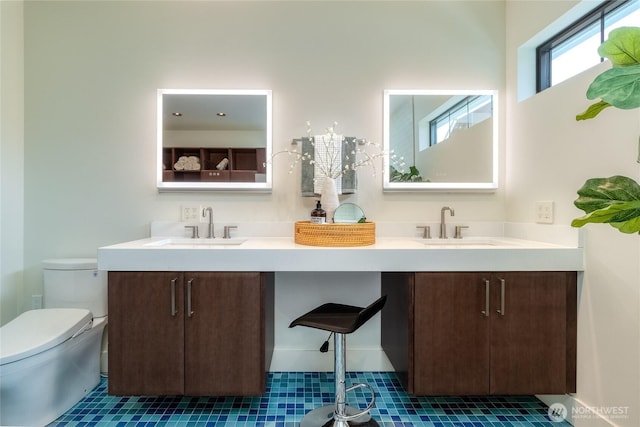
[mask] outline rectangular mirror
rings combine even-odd
[[[228,190],[271,191],[272,177],[270,160],[272,149],[272,109],[271,90],[203,90],[159,89],[157,104],[157,186],[160,191],[203,190]]]
[[[491,191],[498,188],[498,136],[497,91],[489,90],[464,91],[460,90],[385,90],[384,95],[384,133],[383,142],[385,153],[383,180],[383,190],[390,191],[442,190],[451,191]]]

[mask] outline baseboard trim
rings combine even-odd
[[[285,348],[276,348],[274,351],[271,365],[269,370],[273,372],[333,372],[334,368],[334,354],[333,350],[323,353],[316,350],[305,350]],[[346,357],[346,367],[348,371],[395,371],[383,350],[379,347],[372,348],[362,348],[348,349]]]

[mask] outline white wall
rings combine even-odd
[[[274,162],[274,191],[270,194],[188,193],[180,194],[157,193],[155,186],[156,88],[272,89],[275,151],[287,148],[292,138],[305,136],[307,119],[319,130],[338,120],[340,132],[381,142],[383,90],[414,88],[439,89],[502,89],[504,82],[504,2],[247,2],[25,2],[25,224],[25,297],[41,291],[42,281],[40,261],[46,257],[93,256],[98,246],[145,237],[151,220],[177,220],[182,202],[213,206],[215,223],[250,221],[258,211],[263,221],[292,221],[306,218],[314,205],[314,199],[300,197],[299,177],[288,175],[288,160],[279,157]],[[440,207],[446,203],[456,209],[456,220],[494,221],[504,219],[503,189],[493,194],[383,194],[379,167],[377,177],[365,169],[359,178],[359,193],[348,200],[361,204],[370,220],[437,221]]]
[[[517,102],[516,49],[572,7],[576,2],[525,2],[507,2],[507,101],[508,119],[506,137],[507,141],[507,220],[513,222],[533,222],[535,201],[553,200],[555,204],[555,222],[566,225],[573,219],[584,214],[572,205],[577,196],[576,192],[588,178],[624,175],[640,181],[640,166],[635,162],[640,134],[640,110],[623,111],[611,108],[588,122],[575,122],[575,115],[585,110],[591,103],[585,96],[586,89],[595,76],[611,65],[604,63],[572,79],[521,102]],[[628,407],[627,414],[620,418],[607,420],[614,426],[640,426],[640,240],[637,234],[626,235],[607,225],[588,225],[586,229],[585,258],[586,269],[578,303],[578,362],[576,403],[599,409]],[[601,417],[582,416],[574,420],[577,426],[606,425]]]
[[[0,2],[0,51],[2,55],[0,61],[0,186],[0,326],[13,318],[23,310],[23,282],[24,246],[23,242],[24,206],[24,135],[23,53],[23,2]]]

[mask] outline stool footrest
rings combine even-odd
[[[341,421],[349,421],[361,417],[369,412],[373,407],[375,403],[375,393],[372,387],[367,384],[363,383],[357,383],[345,389],[345,392],[349,392],[359,388],[366,388],[370,391],[371,395],[371,399],[367,407],[363,410],[357,413],[350,415],[340,414],[336,411],[334,415],[336,420]]]
[[[341,423],[336,423],[334,418],[335,414],[335,404],[333,404],[319,407],[305,414],[300,423],[299,427],[321,427],[329,425],[340,427],[339,424],[345,425],[349,425],[349,422],[345,421]],[[371,419],[370,414],[365,414],[352,421],[353,424],[367,426],[371,425],[376,426],[375,420]],[[344,411],[348,414],[354,414],[360,411],[358,408],[354,408],[347,406]]]

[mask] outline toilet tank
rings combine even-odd
[[[97,260],[93,258],[67,258],[63,259],[48,259],[43,261],[44,281],[44,308],[85,308],[91,311],[94,317],[102,317],[107,315],[107,272],[97,270]]]

